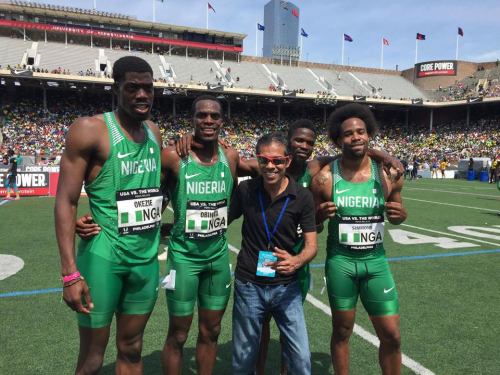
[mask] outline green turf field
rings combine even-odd
[[[385,237],[387,252],[398,287],[400,297],[403,352],[408,358],[402,373],[412,373],[424,368],[420,373],[451,374],[500,374],[500,327],[498,315],[500,310],[500,218],[500,193],[493,184],[455,180],[406,181],[403,196],[409,215],[408,220],[400,226],[387,225]],[[9,254],[22,258],[25,266],[18,273],[0,281],[0,374],[69,374],[74,370],[78,346],[77,326],[74,314],[61,302],[58,255],[53,227],[53,198],[27,198],[1,205],[0,254]],[[321,234],[318,257],[313,262],[313,286],[305,306],[310,340],[314,374],[332,374],[329,351],[331,327],[326,293],[322,294],[325,234]],[[167,313],[164,293],[160,293],[156,307],[146,331],[143,354],[146,374],[160,374],[159,354],[167,332]],[[357,334],[351,338],[351,374],[379,374],[376,346]],[[231,344],[231,304],[224,319],[215,374],[230,374]],[[197,329],[195,325],[185,349],[185,374],[195,374],[194,349]],[[269,354],[268,374],[277,374],[279,343],[275,328]],[[113,374],[116,351],[111,337],[102,374]],[[361,305],[356,323],[368,332],[367,340],[374,331]],[[236,251],[240,242],[238,221],[229,229],[229,241]],[[89,207],[83,198],[79,212],[84,213]],[[170,219],[170,212],[166,212],[166,219]],[[231,254],[233,264],[237,258]]]

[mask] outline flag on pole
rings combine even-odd
[[[353,42],[353,38],[347,34],[344,33],[343,36],[344,34],[344,40],[349,42]]]
[[[156,22],[156,1],[158,1],[162,3],[164,3],[164,0],[154,0],[152,1],[153,11],[153,22]],[[95,0],[94,0],[94,4],[95,4]]]
[[[265,26],[260,24],[261,23],[257,23],[257,28],[259,31],[263,31],[265,30]]]
[[[418,33],[416,35],[416,39],[419,40],[426,40],[426,36],[424,34]]]
[[[458,27],[458,35],[462,36],[463,38],[464,34],[463,29],[460,27]]]
[[[207,3],[208,7],[208,10],[212,10],[215,14],[216,12],[213,6],[209,3]]]
[[[302,28],[301,27],[301,31],[300,35],[307,38],[308,37],[308,33],[306,33],[306,31]]]
[[[381,58],[380,69],[383,69],[384,63],[383,65],[384,57],[384,48],[385,46],[389,46],[390,44],[389,40],[383,37],[382,36],[381,53]]]
[[[296,17],[299,17],[299,12],[297,8],[293,8],[291,11],[292,15]]]

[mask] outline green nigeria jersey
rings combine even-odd
[[[79,252],[89,251],[109,260],[121,263],[142,263],[147,262],[156,257],[159,244],[159,228],[161,220],[162,195],[160,191],[160,172],[161,168],[160,153],[160,147],[155,136],[147,124],[143,123],[146,139],[141,143],[134,142],[126,137],[117,121],[114,112],[106,112],[104,116],[110,140],[110,150],[109,155],[95,179],[84,186],[89,198],[90,209],[93,219],[102,228],[101,232],[90,240],[81,240],[79,248]]]
[[[305,188],[309,188],[311,184],[312,178],[312,177],[306,163],[306,166],[302,174],[296,180],[299,184]]]
[[[218,146],[218,160],[211,166],[201,165],[194,160],[191,155],[181,160],[177,184],[172,195],[172,202],[174,210],[174,224],[169,239],[169,254],[175,257],[176,261],[185,261],[204,262],[211,261],[225,253],[227,249],[226,231],[228,223],[228,209],[234,182],[228,161],[222,149]]]
[[[385,254],[383,246],[384,230],[384,208],[385,200],[378,165],[371,159],[371,176],[367,181],[355,183],[344,180],[341,175],[339,159],[330,164],[333,178],[332,189],[333,202],[337,205],[337,213],[329,222],[328,227],[327,250],[327,256],[338,254],[367,259]]]

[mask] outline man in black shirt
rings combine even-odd
[[[19,190],[16,183],[17,175],[17,157],[12,149],[9,149],[7,154],[8,158],[8,162],[9,164],[6,178],[6,182],[7,194],[5,199],[11,199],[11,190],[15,192],[16,197],[15,200],[20,200]]]
[[[290,374],[310,374],[311,368],[309,346],[303,311],[301,292],[297,278],[297,270],[315,257],[317,249],[314,204],[311,193],[285,174],[290,162],[285,138],[279,134],[273,133],[262,137],[257,144],[256,150],[261,176],[241,183],[236,190],[230,208],[230,221],[243,215],[241,251],[238,256],[236,270],[233,315],[233,374],[252,374],[255,369],[262,327],[266,315],[270,314],[274,317],[283,339],[284,357]],[[299,225],[302,229],[305,244],[301,253],[295,254],[292,250],[299,239],[297,229]]]

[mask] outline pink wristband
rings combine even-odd
[[[81,275],[79,271],[77,271],[65,276],[64,275],[62,279],[64,284],[68,283],[79,278],[81,278]]]

